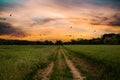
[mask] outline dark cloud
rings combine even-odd
[[[75,6],[80,7],[84,7],[82,6],[86,7],[87,6],[83,4],[88,4],[86,5],[90,4],[94,6],[95,5],[101,7],[101,6],[114,8],[115,9],[120,9],[120,5],[119,7],[120,3],[120,0],[51,0],[54,1],[57,5],[61,5],[60,6],[68,8],[69,6],[69,8],[73,8]]]
[[[85,1],[81,0],[61,0],[63,1],[59,0],[52,0],[55,2],[59,4],[65,4],[63,5],[68,4],[79,4],[87,1],[83,0]]]
[[[94,19],[90,20],[92,21],[91,24],[94,25],[106,25],[111,26],[120,27],[120,13],[117,13],[112,16],[108,17],[104,17],[94,16]]]
[[[100,4],[101,6],[101,4],[114,6],[117,7],[119,7],[120,8],[119,4],[120,6],[120,0],[94,0],[92,1],[96,4]]]
[[[13,7],[13,5],[1,4],[0,5],[0,11],[6,11]]]
[[[56,19],[50,18],[34,18],[33,20],[33,24],[32,22],[31,26],[39,25],[43,25],[55,20]]]
[[[21,6],[24,2],[25,4],[26,0],[0,0],[0,11],[6,11],[12,9],[10,8],[15,8],[17,6]]]
[[[116,14],[112,17],[113,19],[113,21],[109,22],[108,25],[113,26],[119,26],[120,28],[120,14]]]
[[[105,24],[106,21],[110,19],[107,17],[94,16],[94,19],[91,20],[91,24],[94,25],[101,25]]]
[[[84,4],[86,4],[90,3],[90,0],[52,0],[55,4],[68,9],[68,8],[71,9],[75,7],[83,7],[84,6],[85,8]]]
[[[15,28],[9,23],[4,22],[0,22],[0,35],[7,35],[17,37],[22,37],[26,36],[24,32],[20,29],[19,28]]]

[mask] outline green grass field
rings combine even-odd
[[[97,80],[119,80],[120,78],[119,73],[120,75],[120,46],[116,45],[73,45],[75,46],[69,45],[71,46],[65,46],[65,47],[68,51],[68,52],[71,57],[72,58],[76,57],[76,56],[83,59],[82,61],[84,60],[86,64],[88,63],[89,65],[85,65],[82,66],[81,64],[77,66],[80,68],[84,68],[84,66],[89,66],[91,67],[90,65],[92,64],[93,65],[95,66],[92,66],[93,67],[97,67],[96,71],[97,69],[99,73],[98,77],[97,75]],[[88,67],[88,70],[80,69],[84,71],[82,72],[88,72],[86,71],[90,72],[91,75],[92,70],[91,72]],[[90,77],[90,78],[87,79],[93,80],[94,80],[94,79]],[[86,73],[86,76],[89,76],[89,74]],[[75,64],[77,64],[76,62]]]
[[[22,46],[14,45],[1,45],[0,48],[0,80],[35,80],[34,77],[38,71],[38,70],[42,70],[46,68],[51,62],[54,62],[54,67],[51,75],[50,80],[72,80],[72,74],[68,66],[65,61],[64,56],[60,53],[62,53],[59,46],[41,45],[25,45],[27,46],[20,45]],[[120,72],[120,46],[118,45],[66,45],[61,48],[64,48],[66,52],[66,54],[69,58],[74,64],[81,74],[85,76],[87,80],[119,80],[120,78],[119,76]]]
[[[56,47],[54,46],[0,46],[0,80],[30,80],[33,76],[38,68],[41,69],[47,66],[51,61],[54,54],[54,51],[56,51]]]

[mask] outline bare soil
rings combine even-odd
[[[58,53],[59,58],[58,59],[58,63],[59,69],[63,70],[62,69],[63,65],[64,64],[62,59],[61,58],[62,55],[60,51]]]
[[[81,74],[78,70],[74,65],[72,61],[69,59],[68,58],[65,53],[63,49],[62,50],[62,54],[64,55],[65,59],[66,62],[71,71],[71,72],[73,75],[73,80],[84,80],[85,78],[85,77],[81,75]]]
[[[78,69],[77,69],[73,63],[66,55],[66,51],[62,48],[58,49],[60,50],[58,53],[59,57],[63,55],[65,59],[65,61],[67,65],[70,69],[73,77],[73,80],[84,80],[87,78],[85,76],[81,75],[81,74]],[[36,80],[50,80],[50,77],[53,71],[54,65],[55,67],[54,62],[51,62],[46,68],[42,70],[38,70],[38,71],[34,78]],[[63,60],[60,58],[58,58],[58,64],[60,68],[58,68],[62,70],[63,65],[61,64],[63,64]],[[74,57],[75,62],[77,59],[79,62],[80,63],[85,64],[82,60],[75,58]]]
[[[81,58],[77,57],[75,57],[74,56],[73,61],[82,67],[84,67],[84,71],[90,72],[91,73],[95,76],[97,76],[102,72],[100,70],[93,65],[89,63],[85,60]]]
[[[42,70],[39,70],[35,76],[35,80],[50,80],[50,77],[53,71],[54,63],[55,62],[52,62],[48,65],[49,66]]]

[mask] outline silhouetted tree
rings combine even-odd
[[[83,39],[79,38],[76,40],[72,39],[71,41],[65,42],[64,43],[60,40],[58,40],[54,43],[57,45],[68,44],[66,45],[71,44],[118,44],[116,45],[120,44],[120,34],[117,34],[111,33],[109,34],[105,34],[101,36],[103,37],[99,38],[87,39]],[[51,41],[46,40],[44,41],[34,41],[20,40],[10,40],[0,39],[0,45],[51,45],[55,44]]]
[[[60,40],[58,40],[54,43],[57,45],[62,45],[64,43]]]
[[[55,44],[51,41],[45,40],[44,43],[46,45],[50,45]]]
[[[102,37],[102,40],[104,44],[120,44],[120,34],[117,34],[112,33],[108,34],[104,34]]]

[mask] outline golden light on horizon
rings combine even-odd
[[[9,39],[13,39],[32,40],[53,40],[51,41],[59,40],[68,41],[72,39],[76,39],[81,38],[88,39],[98,37],[105,33],[119,33],[120,31],[120,10],[118,10],[118,5],[115,4],[117,3],[113,3],[109,2],[109,4],[105,4],[104,0],[100,2],[102,3],[98,3],[94,0],[93,1],[91,0],[90,1],[86,0],[85,1],[79,0],[74,0],[71,4],[71,1],[70,0],[66,0],[66,5],[64,2],[56,0],[43,0],[45,1],[37,0],[25,0],[23,1],[18,1],[17,3],[13,1],[13,3],[12,1],[9,3],[3,3],[2,2],[3,6],[0,6],[0,18],[6,18],[6,20],[4,20],[0,19],[0,38]],[[104,6],[96,5],[99,4],[103,5]],[[115,7],[111,7],[111,5],[113,6]],[[12,7],[11,4],[11,2],[12,3]],[[71,36],[66,36],[69,35]],[[11,13],[11,17],[10,15]]]

